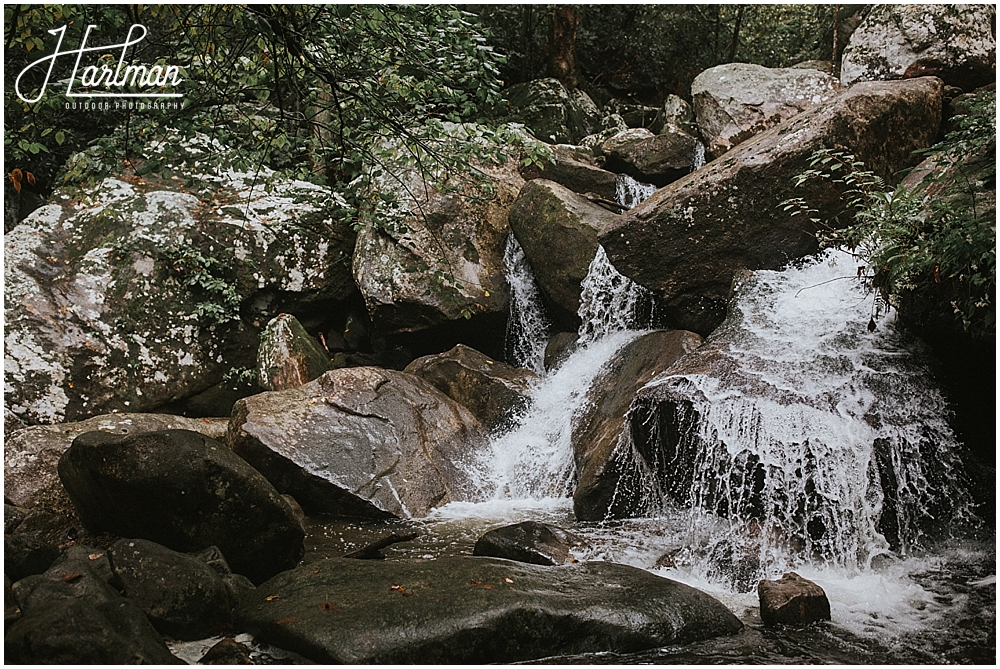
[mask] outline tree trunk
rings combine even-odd
[[[729,51],[728,62],[735,62],[738,48],[739,38],[739,34],[744,13],[745,7],[744,5],[739,5],[738,8]]]
[[[552,11],[551,18],[549,75],[558,79],[569,89],[575,89],[579,80],[576,56],[576,28],[579,22],[579,12],[574,6],[564,5],[558,5]]]
[[[841,66],[839,54],[839,22],[840,4],[834,4],[833,31],[833,47],[832,54],[833,76],[839,80],[841,71]]]

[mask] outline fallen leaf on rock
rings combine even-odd
[[[483,585],[483,588],[488,590],[493,589],[494,585],[490,584],[487,583]]]
[[[60,580],[63,582],[72,582],[80,578],[81,574],[77,572],[73,572],[64,576]]]
[[[508,584],[512,584],[515,582],[511,579],[506,577],[502,580],[506,583]]]
[[[282,625],[298,620],[298,617],[289,617],[276,621],[277,626],[278,625]]]
[[[100,558],[104,556],[104,553],[94,553],[87,556],[91,560],[95,560]]]
[[[273,601],[277,599],[279,599],[280,595],[271,595],[266,597],[265,596],[265,601]]]

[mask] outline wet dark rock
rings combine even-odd
[[[843,53],[841,80],[845,85],[861,81],[897,79],[931,75],[939,77],[946,83],[968,90],[996,81],[995,9],[988,5],[921,4],[905,5],[884,4],[873,7],[853,34]]]
[[[594,156],[588,148],[559,145],[553,147],[553,163],[546,162],[541,166],[531,165],[520,172],[527,181],[541,178],[555,182],[579,194],[593,193],[606,200],[614,201],[616,196],[617,182],[617,173],[598,167]]]
[[[875,82],[855,85],[827,103],[815,106],[759,135],[693,173],[657,191],[649,199],[615,219],[600,231],[599,239],[613,265],[625,275],[659,295],[658,314],[670,325],[707,335],[724,320],[733,277],[743,269],[778,269],[790,260],[817,251],[814,226],[804,217],[795,217],[778,205],[789,198],[801,197],[830,220],[843,210],[843,199],[830,183],[816,179],[796,186],[795,176],[809,169],[809,158],[818,148],[831,147],[850,151],[876,173],[891,182],[895,173],[913,163],[912,152],[933,142],[940,120],[942,96],[940,81],[932,77],[896,82]]]
[[[187,553],[215,545],[222,550],[235,571],[259,582],[297,563],[303,552],[303,532],[287,503],[262,475],[218,441],[187,430],[166,430],[119,437],[95,431],[77,437],[59,462],[59,475],[82,521],[89,528],[129,537],[144,538]]]
[[[553,336],[546,345],[543,361],[544,367],[547,372],[557,368],[574,352],[579,336],[577,332],[560,332]]]
[[[644,183],[651,183],[660,188],[691,172],[694,167],[697,139],[683,131],[669,129],[658,135],[617,143],[612,149],[606,150],[607,160],[604,167],[611,171],[626,174]]]
[[[119,596],[118,600],[106,601],[71,599],[55,601],[23,617],[9,629],[4,639],[5,662],[15,664],[56,664],[69,665],[92,664],[184,664],[171,654],[144,614]]]
[[[163,634],[177,639],[194,640],[210,636],[229,622],[231,604],[227,590],[219,573],[205,562],[195,557],[174,551],[154,542],[138,539],[122,539],[114,544],[109,551],[114,573],[125,597],[145,613],[156,629]]]
[[[511,229],[522,247],[543,295],[554,308],[556,318],[575,329],[580,301],[580,283],[585,278],[598,246],[598,232],[617,219],[616,215],[596,205],[584,197],[552,181],[539,179],[526,183],[510,211],[509,218]]]
[[[216,439],[225,439],[228,421],[223,419],[193,419],[165,414],[137,414],[123,413],[95,417],[84,421],[54,425],[27,427],[6,440],[4,446],[4,494],[17,506],[72,513],[73,507],[58,477],[57,467],[59,459],[69,447],[75,437],[87,432],[98,431],[121,435],[169,429],[185,429],[195,431]]]
[[[114,602],[120,600],[120,593],[106,578],[106,574],[100,571],[99,560],[90,561],[86,556],[77,556],[59,560],[43,573],[26,577],[15,582],[13,586],[14,595],[24,615],[30,615],[45,608],[55,602],[70,600],[86,600],[94,602]]]
[[[326,513],[349,517],[420,517],[451,499],[451,493],[465,478],[457,463],[486,438],[482,425],[469,411],[424,380],[410,374],[371,367],[336,369],[299,388],[261,394],[239,401],[230,421],[230,441],[234,451],[266,476],[278,490],[294,495],[308,513]]]
[[[200,664],[207,665],[250,665],[254,663],[250,655],[250,649],[246,646],[228,637],[222,639],[206,652],[199,661]]]
[[[4,535],[11,534],[23,521],[30,511],[9,503],[5,499],[4,508]]]
[[[10,578],[5,573],[4,578],[4,628],[5,632],[9,629],[11,625],[21,617],[21,612],[14,595]]]
[[[758,585],[761,618],[766,626],[787,625],[804,625],[817,621],[831,619],[830,603],[825,593],[821,587],[793,572],[787,572],[779,580],[761,580]]]
[[[506,423],[515,415],[526,407],[530,399],[531,388],[538,380],[538,374],[526,369],[515,367],[493,360],[482,353],[460,343],[447,352],[423,357],[413,361],[403,370],[429,382],[436,388],[470,410],[488,430]]]
[[[260,639],[322,663],[417,663],[424,664],[512,662],[564,654],[607,651],[629,652],[737,633],[743,626],[721,603],[700,591],[632,567],[610,563],[594,563],[553,568],[491,558],[452,557],[420,562],[387,562],[329,559],[286,572],[265,583],[237,612],[237,624]]]
[[[4,572],[16,581],[33,574],[40,574],[46,571],[60,555],[62,547],[76,539],[80,533],[79,522],[68,516],[41,511],[34,511],[29,513],[13,532],[4,538]]]
[[[287,314],[280,314],[268,323],[261,335],[257,361],[257,375],[258,383],[264,390],[281,390],[300,386],[316,378],[330,369],[330,361],[328,355],[306,331],[294,316]]]
[[[610,517],[627,517],[639,511],[641,502],[636,497],[639,485],[631,478],[635,475],[628,440],[622,441],[623,432],[631,429],[628,414],[637,392],[651,379],[701,344],[702,338],[692,332],[673,330],[646,334],[623,347],[608,364],[606,371],[592,387],[587,408],[574,422],[572,437],[579,481],[574,494],[574,512],[579,520],[603,520]]]
[[[534,521],[528,521],[491,530],[478,539],[475,545],[473,555],[478,556],[494,557],[541,565],[560,565],[575,561],[570,554],[570,548],[581,545],[583,541],[578,537],[556,526]]]

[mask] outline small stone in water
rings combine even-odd
[[[761,618],[766,626],[775,626],[780,624],[793,625],[805,625],[818,620],[831,620],[829,600],[821,587],[793,572],[788,572],[779,580],[761,580],[758,585]]]

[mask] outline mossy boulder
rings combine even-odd
[[[281,390],[302,385],[316,378],[329,369],[331,365],[329,356],[305,330],[299,321],[294,316],[287,314],[280,314],[269,322],[262,333],[257,358],[257,373],[258,385],[267,390]]]
[[[562,325],[574,330],[578,323],[577,314],[580,304],[580,284],[585,277],[598,249],[598,233],[615,220],[617,216],[580,195],[552,181],[539,179],[526,183],[510,211],[510,225],[533,271],[541,291]]]
[[[931,145],[939,128],[942,105],[942,83],[934,77],[894,82],[870,82],[854,85],[826,103],[817,105],[762,133],[704,167],[655,192],[650,198],[603,227],[599,239],[616,270],[659,295],[658,314],[671,326],[707,335],[724,320],[733,277],[742,269],[777,269],[789,261],[815,252],[818,248],[813,223],[780,206],[790,198],[803,197],[828,221],[844,210],[844,198],[831,184],[817,179],[798,184],[795,177],[809,169],[811,155],[822,147],[850,152],[891,184],[900,170],[914,164],[913,151]]]
[[[264,171],[255,186],[253,174],[226,173],[189,182],[121,174],[83,192],[57,191],[49,203],[33,213],[5,237],[5,407],[28,424],[71,421],[111,412],[149,411],[196,394],[216,385],[232,367],[254,366],[258,329],[286,303],[305,304],[343,298],[354,290],[352,277],[343,262],[353,250],[353,232],[339,221],[339,205],[317,186],[280,179]]]
[[[539,140],[553,144],[573,144],[600,129],[601,115],[595,104],[586,93],[578,89],[570,91],[558,79],[546,78],[513,85],[502,92],[506,102],[498,111],[500,117],[523,124],[530,133]]]

